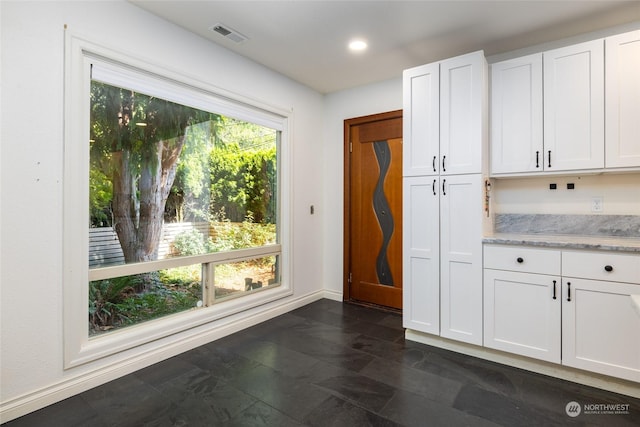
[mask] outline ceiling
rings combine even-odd
[[[401,76],[403,69],[480,49],[488,56],[640,20],[640,1],[589,0],[547,1],[502,0],[498,1],[402,1],[398,0],[378,1],[320,1],[298,0],[276,1],[246,1],[128,0],[133,4],[314,89],[321,93],[328,93]],[[237,43],[211,30],[212,25],[220,23],[246,36],[247,40]],[[348,41],[355,37],[366,39],[369,45],[366,51],[355,54],[347,50]]]

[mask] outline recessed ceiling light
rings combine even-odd
[[[362,39],[355,39],[351,41],[350,41],[348,46],[350,50],[356,52],[360,52],[366,50],[367,46],[367,42]]]

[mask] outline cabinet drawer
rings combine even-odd
[[[561,270],[560,266],[561,256],[559,251],[546,249],[516,246],[485,245],[484,250],[484,268],[523,272],[553,275],[560,275]]]
[[[640,284],[640,254],[625,254],[605,252],[596,252],[562,251],[562,275],[566,277],[574,277],[598,280],[621,282]]]

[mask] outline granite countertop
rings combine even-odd
[[[530,234],[494,233],[483,238],[483,243],[519,245],[527,245],[554,248],[602,250],[640,253],[640,238],[631,238],[612,236],[591,236],[569,235],[552,235]]]
[[[640,215],[566,215],[544,214],[497,214],[494,218],[494,234],[486,236],[482,241],[487,243],[537,246],[555,248],[602,250],[640,253]]]

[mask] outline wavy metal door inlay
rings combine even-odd
[[[384,183],[391,161],[391,153],[387,140],[377,141],[373,143],[375,155],[379,166],[380,172],[373,196],[373,205],[383,236],[383,241],[376,260],[376,269],[379,283],[384,285],[393,286],[394,284],[390,266],[387,257],[387,251],[391,237],[394,230],[394,222],[388,201],[384,193]]]

